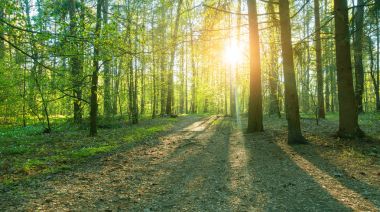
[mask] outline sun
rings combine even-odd
[[[243,60],[243,55],[241,50],[237,42],[229,42],[225,47],[223,54],[223,58],[226,63],[229,64],[238,64],[242,62]]]

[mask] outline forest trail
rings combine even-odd
[[[340,211],[362,210],[375,211],[379,210],[380,193],[378,189],[365,187],[367,196],[359,189],[360,183],[342,176],[343,182],[318,168],[319,164],[314,165],[302,156],[302,149],[308,146],[290,147],[285,145],[280,136],[272,130],[256,134],[244,134],[241,129],[236,128],[231,119],[219,116],[212,116],[207,118],[190,117],[181,122],[170,132],[156,138],[160,142],[151,142],[127,151],[106,156],[68,173],[64,173],[37,182],[30,187],[24,189],[23,198],[16,203],[7,205],[6,211],[23,210],[63,211],[67,210],[94,211],[220,211]]]

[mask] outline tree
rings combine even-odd
[[[104,117],[109,118],[112,113],[112,109],[111,92],[111,80],[110,61],[110,56],[108,56],[108,52],[104,51],[102,55],[105,55],[103,62],[104,72]],[[103,0],[103,20],[104,26],[108,26],[109,0]]]
[[[371,35],[368,36],[369,44],[369,54],[371,62],[370,65],[370,75],[373,83],[375,96],[376,107],[376,111],[380,113],[380,27],[379,23],[380,5],[380,1],[377,1],[377,3],[372,10],[372,13],[375,20],[375,24],[374,24],[376,28],[375,32],[376,34],[376,42],[377,44],[375,50],[376,48],[376,70],[374,67],[374,60],[375,56],[373,54],[373,43]],[[372,24],[370,30],[371,32],[372,30]]]
[[[363,133],[359,127],[358,120],[358,112],[355,98],[353,82],[351,61],[350,44],[349,28],[348,15],[347,0],[334,0],[335,28],[335,42],[336,56],[337,78],[338,89],[339,109],[339,129],[337,135],[344,138],[351,138],[359,136],[363,136]]]
[[[174,69],[173,71],[174,65],[174,64],[176,49],[177,43],[176,45],[179,25],[179,21],[181,13],[181,8],[183,0],[179,0],[178,3],[174,29],[173,38],[173,42],[171,45],[171,51],[170,64],[168,76],[168,90],[167,95],[166,110],[166,114],[172,114],[173,93],[174,87],[173,80],[174,74],[173,76]]]
[[[74,56],[72,57],[70,63],[71,61],[70,67],[71,65],[71,72],[73,91],[73,96],[74,96],[73,100],[74,122],[77,123],[81,123],[82,119],[82,115],[81,100],[82,96],[81,83],[81,71],[83,62],[80,59],[79,53],[80,55],[79,47],[78,43],[73,43],[71,46],[74,52]],[[77,36],[78,19],[76,11],[76,1],[74,0],[69,0],[69,7],[70,29],[70,35],[73,37]]]
[[[324,93],[323,95],[323,75],[322,66],[321,39],[320,33],[321,29],[320,23],[319,0],[314,0],[314,5],[315,25],[315,37],[316,43],[315,41],[316,49],[316,63],[317,83],[317,88],[318,108],[318,117],[321,118],[325,118]]]
[[[289,10],[289,0],[280,0],[279,3],[280,20],[281,36],[282,55],[283,61],[283,66],[285,89],[285,104],[286,114],[288,125],[288,144],[301,144],[306,143],[306,141],[302,134],[300,124],[299,105],[296,85],[294,69],[293,52],[291,40],[291,32]]]
[[[1,61],[2,60],[3,60],[5,53],[5,44],[3,39],[1,39],[0,42],[0,63]],[[5,15],[4,14],[4,3],[0,3],[0,20],[4,20]],[[0,37],[3,38],[4,38],[4,31],[3,26],[4,28],[4,23],[2,22],[0,22]]]
[[[192,28],[192,24],[190,21],[190,36],[191,54],[190,52],[191,62],[192,75],[191,90],[192,95],[191,102],[191,113],[196,113],[197,111],[197,77],[198,75],[195,63],[195,49],[193,32]]]
[[[98,75],[100,67],[99,64],[99,45],[97,41],[95,40],[94,44],[93,65],[93,70],[91,80],[91,85],[90,118],[90,136],[95,136],[97,133],[97,125],[98,105],[98,99],[97,95],[98,87]],[[103,0],[97,0],[96,19],[95,34],[95,38],[98,39],[100,38],[101,26],[101,17]]]
[[[355,67],[355,79],[356,83],[355,90],[356,102],[358,107],[358,111],[359,113],[363,112],[363,103],[364,79],[363,54],[363,43],[362,45],[363,32],[364,6],[364,1],[362,0],[358,0],[354,20],[355,31],[354,34],[355,34],[353,43]]]
[[[271,23],[273,27],[273,33],[270,33],[269,37],[270,47],[269,71],[269,75],[268,79],[269,83],[270,100],[269,107],[269,114],[272,115],[276,115],[280,118],[281,116],[278,95],[278,77],[279,79],[278,72],[278,48],[276,42],[278,39],[278,22],[274,8],[274,4],[268,4],[267,7],[267,12],[269,15],[269,20]]]
[[[263,122],[262,105],[261,76],[260,53],[259,34],[257,16],[257,11],[256,0],[248,0],[249,20],[249,28],[250,50],[250,89],[248,123],[248,132],[256,132],[263,131]]]

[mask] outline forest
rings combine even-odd
[[[1,0],[0,5],[0,211],[7,211],[189,211],[380,211],[380,0]]]

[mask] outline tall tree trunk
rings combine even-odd
[[[358,115],[357,106],[355,100],[355,96],[353,82],[351,61],[350,44],[349,28],[348,15],[347,0],[334,0],[335,28],[336,61],[337,73],[339,108],[339,124],[338,137],[346,137],[350,138],[363,135],[363,133],[360,129],[358,123]]]
[[[132,87],[131,85],[133,95],[132,98],[133,99],[132,102],[132,124],[138,124],[139,117],[138,100],[138,73],[137,58],[135,58],[135,62],[134,71],[132,68],[131,76],[133,80],[132,81]],[[135,41],[135,52],[137,52],[137,41]],[[137,29],[135,30],[137,31]],[[137,34],[137,32],[135,33]]]
[[[174,29],[173,40],[171,46],[171,51],[170,64],[168,76],[168,90],[167,95],[166,110],[166,114],[172,114],[173,93],[174,89],[174,85],[173,81],[174,75],[174,69],[173,71],[174,65],[175,55],[177,43],[177,37],[181,12],[181,9],[183,0],[179,0],[178,2],[177,9],[175,24]]]
[[[132,120],[133,114],[133,59],[131,56],[127,59],[128,63],[128,69],[127,78],[128,96],[128,112],[129,120]],[[132,46],[132,42],[131,39],[128,38],[128,45],[130,48],[131,50]],[[128,32],[128,29],[127,30]]]
[[[166,111],[165,109],[166,104],[165,104],[166,88],[165,90],[166,84],[165,79],[166,67],[166,63],[165,65],[166,60],[166,56],[164,52],[161,53],[160,64],[160,70],[161,68],[160,77],[160,111],[161,115],[164,115]]]
[[[325,107],[324,103],[323,84],[323,76],[321,52],[321,48],[320,23],[319,0],[314,0],[314,9],[315,21],[315,25],[316,31],[315,29],[316,49],[316,63],[317,83],[317,88],[318,108],[318,117],[321,118],[325,118]]]
[[[0,39],[0,61],[3,60],[5,53],[5,43],[3,39]],[[5,16],[4,11],[4,6],[6,5],[2,5],[5,3],[1,3],[0,6],[0,20],[4,20]],[[3,28],[4,26],[3,22],[0,22],[0,38],[4,38],[4,28]]]
[[[288,144],[301,144],[306,142],[306,141],[302,134],[300,124],[299,105],[296,84],[294,69],[293,52],[291,40],[291,32],[289,12],[289,0],[280,0],[279,3],[281,34],[282,55],[283,59],[283,66],[285,85],[285,99],[286,113],[288,124]]]
[[[74,97],[73,102],[74,122],[77,123],[81,123],[82,119],[82,112],[81,103],[80,99],[82,98],[81,83],[81,74],[82,62],[80,59],[80,55],[79,57],[80,51],[78,44],[74,44],[69,48],[74,49],[74,56],[70,58],[71,73],[73,90],[73,95]],[[78,18],[76,16],[76,8],[75,4],[76,4],[75,0],[69,0],[69,6],[70,28],[70,35],[74,37],[75,36],[77,36],[77,30],[76,32]]]
[[[191,113],[193,113],[193,114],[197,112],[197,72],[195,62],[195,49],[194,40],[193,34],[192,25],[190,22],[190,36],[191,54],[191,61],[192,77],[191,90],[192,94],[191,105]]]
[[[331,79],[332,71],[334,71],[330,68],[332,67],[327,67],[326,70],[325,91],[325,100],[326,108],[326,112],[328,112],[333,111],[329,109],[331,109],[330,102],[330,83],[331,85],[330,81],[333,79]]]
[[[164,115],[166,111],[166,106],[165,102],[166,98],[166,85],[165,78],[167,65],[166,62],[167,59],[166,50],[160,52],[160,82],[159,86],[160,90],[160,115]],[[167,18],[166,13],[167,9],[163,3],[161,10],[160,24],[159,22],[160,29],[161,41],[162,45],[161,48],[166,48],[167,43],[166,30],[165,30],[167,26],[166,21]]]
[[[95,136],[97,133],[97,124],[98,102],[97,94],[98,88],[98,75],[100,67],[99,66],[99,46],[97,42],[95,40],[94,45],[93,66],[93,70],[91,82],[91,89],[90,110],[90,136]],[[95,33],[95,39],[99,39],[100,37],[101,25],[101,20],[102,6],[103,0],[97,0],[96,20]]]
[[[273,25],[276,32],[270,33],[269,37],[270,43],[270,57],[269,78],[269,87],[270,97],[269,114],[272,115],[276,115],[280,118],[281,116],[278,97],[278,50],[276,42],[278,40],[277,37],[278,21],[275,13],[273,4],[268,4],[267,9],[268,7],[268,12],[270,15],[269,20]]]
[[[337,73],[336,68],[337,70],[336,63],[336,57],[332,57],[331,55],[330,60],[330,65],[331,63],[330,70],[330,84],[331,92],[330,90],[331,95],[331,99],[330,106],[332,112],[333,112],[337,111],[339,103],[338,104],[337,81]],[[330,43],[329,48],[332,50],[329,52],[332,52],[333,47],[334,43]],[[332,29],[332,24],[334,23],[331,23],[331,27]]]
[[[300,92],[301,108],[303,112],[308,113],[310,112],[310,66],[311,66],[309,61],[311,61],[310,45],[309,42],[305,42],[306,54],[306,61],[304,56],[302,56],[301,68],[303,65],[303,67],[299,73],[300,77],[299,88]],[[307,37],[310,33],[310,26],[311,18],[308,14],[308,5],[306,5],[304,11],[305,11],[304,30],[304,36]],[[307,0],[304,0],[305,5],[307,2]],[[309,38],[306,40],[309,41]]]
[[[128,94],[127,102],[128,106],[128,117],[130,121],[132,120],[133,112],[133,58],[130,54],[127,58],[127,71],[126,76],[127,80],[126,81],[128,90],[127,94]],[[132,32],[131,28],[132,26],[132,18],[130,5],[130,1],[129,0],[127,1],[128,5],[126,8],[127,23],[126,30],[126,37],[128,49],[133,49],[132,42],[131,34]]]
[[[249,25],[250,55],[250,95],[249,99],[248,120],[248,132],[256,132],[263,131],[263,125],[262,102],[261,74],[260,55],[260,49],[258,25],[257,16],[257,11],[256,0],[248,0]]]
[[[113,115],[117,115],[118,111],[118,103],[120,100],[120,87],[121,69],[121,60],[117,59],[115,65],[116,67],[114,71],[114,77],[115,77],[113,89],[113,108],[112,106],[113,111]],[[120,103],[119,106],[121,107]]]
[[[230,93],[229,97],[230,107],[230,113],[231,117],[236,117],[236,110],[235,93],[236,81],[234,72],[233,67],[234,69],[233,64],[229,64],[229,84],[230,90],[229,88]],[[231,14],[229,15],[228,16],[228,28],[232,29],[232,14]],[[230,39],[230,45],[232,45],[232,33],[230,30],[230,36],[229,41]]]
[[[157,114],[157,96],[158,96],[157,92],[157,88],[156,81],[157,83],[156,77],[157,79],[156,72],[156,63],[154,54],[152,54],[152,80],[153,94],[152,111],[152,117],[153,119],[156,118]],[[154,52],[154,46],[152,51]],[[153,38],[153,35],[152,36]]]
[[[185,87],[185,66],[184,68],[185,64],[184,60],[185,56],[185,45],[183,44],[181,49],[181,53],[180,58],[181,56],[180,69],[180,87],[179,104],[179,111],[182,115],[184,113],[185,97],[184,91]]]
[[[104,117],[109,118],[112,113],[112,109],[111,90],[111,78],[110,63],[110,59],[108,55],[107,54],[103,62],[104,80]],[[108,22],[108,14],[109,0],[103,0],[103,20],[104,26],[106,26]]]
[[[185,45],[185,74],[184,78],[185,82],[185,113],[188,114],[188,55],[187,57],[188,53],[188,46],[187,44],[183,44]],[[187,32],[185,37],[188,38],[188,35]]]
[[[240,114],[242,106],[242,104],[239,104],[239,96],[240,96],[238,92],[239,90],[238,88],[240,80],[239,72],[240,68],[240,64],[238,63],[236,63],[235,72],[235,78],[234,95],[237,120],[240,120]],[[242,18],[240,14],[237,18],[237,31],[236,29],[237,37],[237,41],[238,49],[242,48],[241,47],[241,20]],[[237,13],[241,13],[242,9],[242,0],[238,0],[237,3]]]
[[[156,72],[156,64],[155,49],[155,34],[153,28],[154,30],[154,17],[152,14],[151,24],[151,28],[152,28],[151,32],[152,50],[152,81],[153,93],[152,112],[152,117],[153,119],[156,118],[157,112],[157,88],[156,81],[157,83],[156,77],[157,79]],[[153,7],[152,8],[153,10]]]
[[[377,89],[378,92],[380,88],[380,51],[380,27],[379,23],[380,13],[380,1],[376,1],[377,5],[376,6],[377,10],[376,11],[376,24],[377,50],[377,55],[376,53],[377,61],[377,71],[376,69],[377,76],[377,80],[378,84],[376,89]],[[376,109],[379,113],[380,112],[380,97],[376,99]]]
[[[359,5],[356,9],[355,18],[354,16],[355,28],[355,33],[353,46],[354,48],[355,73],[356,82],[355,87],[355,91],[356,101],[358,108],[358,112],[360,113],[364,111],[363,108],[363,102],[362,97],[363,99],[364,85],[364,78],[363,55],[363,47],[362,43],[363,31],[364,7],[364,1],[362,0],[358,0],[357,4]]]
[[[369,35],[368,40],[368,46],[369,46],[368,50],[370,62],[370,74],[372,81],[374,89],[376,103],[376,107],[379,101],[380,97],[379,88],[379,83],[377,74],[374,68],[374,61],[373,48],[373,44],[372,39]]]
[[[137,124],[139,119],[138,100],[138,66],[138,62],[137,57],[131,57],[130,74],[130,88],[129,86],[130,91],[131,113],[131,118],[132,124]],[[138,51],[138,37],[136,36],[135,35],[134,46],[133,48],[135,53]],[[137,35],[138,33],[138,27],[136,26],[134,34]]]
[[[140,114],[145,114],[145,95],[146,91],[145,86],[145,73],[146,63],[144,55],[143,57],[142,55],[143,59],[142,57],[141,77],[140,81],[141,85],[141,91],[140,108]]]

